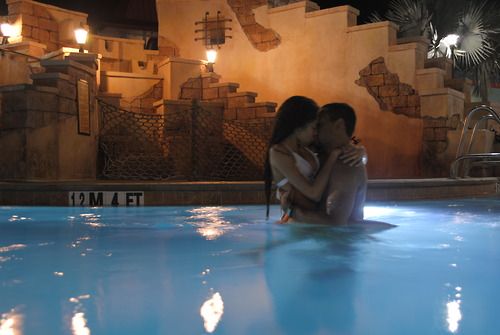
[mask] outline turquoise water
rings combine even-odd
[[[392,223],[399,227],[384,230],[373,226],[342,228],[296,225],[279,225],[264,221],[264,206],[202,207],[90,208],[0,207],[0,335],[41,334],[122,334],[368,334],[372,335],[413,334],[498,334],[500,327],[497,305],[500,300],[500,204],[498,199],[478,199],[423,202],[368,203],[364,211],[368,218]],[[273,207],[274,220],[279,216],[278,209]]]

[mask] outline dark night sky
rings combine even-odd
[[[90,24],[94,25],[101,21],[116,22],[138,24],[138,25],[151,23],[156,21],[156,14],[154,8],[156,0],[56,0],[38,0],[39,2],[46,3],[73,10],[89,13]],[[380,0],[376,1],[372,0],[318,0],[317,2],[322,8],[326,8],[348,4],[361,10],[359,23],[363,23],[368,15],[375,10],[383,12],[389,0]],[[3,15],[7,14],[7,7],[4,0],[0,0],[0,14]]]
[[[136,26],[155,26],[157,19],[156,20],[155,0],[37,0],[40,2],[51,4],[65,8],[85,12],[89,14],[89,20],[91,25],[95,26],[102,22],[112,22],[126,24]],[[348,4],[362,11],[358,19],[358,25],[367,22],[367,18],[372,12],[376,11],[384,13],[390,0],[315,0],[322,8],[326,8]],[[4,0],[0,0],[0,15],[7,15],[7,7]],[[489,0],[496,4],[500,7],[500,0]],[[480,0],[470,0],[474,2]],[[443,0],[434,0],[437,1],[445,1]]]

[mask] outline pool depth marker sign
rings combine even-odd
[[[124,206],[128,207],[133,206],[144,206],[144,192],[140,191],[126,191],[122,192],[104,191],[80,191],[74,192],[68,192],[68,196],[69,206],[101,207],[102,206]]]

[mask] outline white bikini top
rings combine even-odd
[[[293,151],[287,147],[292,154],[295,160],[295,164],[299,172],[306,178],[310,181],[313,181],[319,169],[320,165],[319,160],[316,154],[309,149],[305,148],[314,158],[316,163],[314,168],[307,160],[297,153]],[[276,184],[278,189],[277,190],[276,196],[279,201],[280,198],[279,189],[288,183],[288,178],[284,178]]]

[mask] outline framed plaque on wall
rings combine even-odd
[[[77,83],[78,120],[78,133],[82,135],[91,135],[90,114],[90,101],[89,86],[88,82],[80,78]]]

